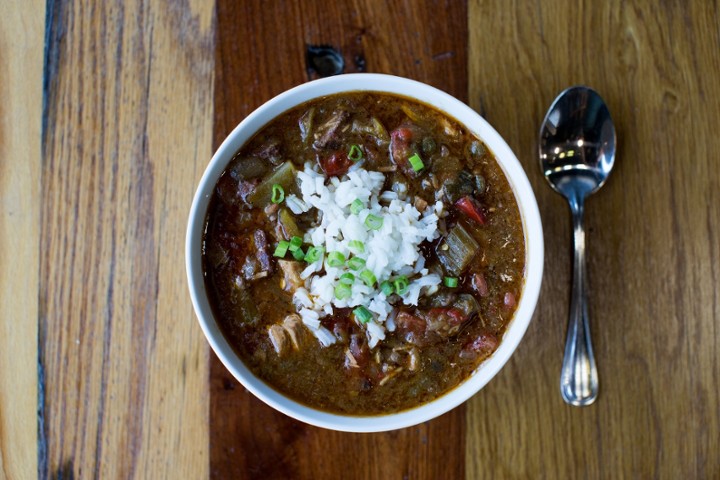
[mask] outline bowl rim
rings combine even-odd
[[[379,432],[413,426],[444,414],[467,400],[482,389],[506,363],[521,341],[533,316],[540,290],[543,270],[544,248],[541,220],[535,195],[523,168],[515,155],[502,137],[486,120],[464,103],[439,89],[411,79],[385,74],[360,73],[342,75],[316,80],[299,85],[276,96],[256,109],[241,121],[224,140],[213,155],[202,176],[195,193],[190,210],[186,235],[185,257],[189,291],[196,316],[203,332],[212,349],[228,371],[248,390],[265,403],[288,416],[315,426],[345,432]],[[458,121],[484,142],[493,153],[510,184],[518,204],[523,225],[526,255],[524,287],[514,316],[508,325],[498,349],[475,369],[471,375],[460,384],[434,400],[411,409],[395,413],[363,416],[335,414],[312,408],[286,397],[255,376],[238,357],[221,332],[214,318],[205,290],[201,251],[207,207],[217,181],[236,152],[261,128],[274,118],[297,105],[322,96],[352,91],[374,91],[398,95],[426,103]]]

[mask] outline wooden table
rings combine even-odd
[[[128,0],[107,2],[15,0],[0,15],[0,306],[0,478],[155,478],[719,478],[720,474],[720,115],[720,18],[717,1],[663,2],[509,2],[498,0],[459,2],[305,2]],[[506,138],[524,166],[537,195],[545,228],[546,254],[544,283],[535,317],[515,356],[493,381],[466,404],[435,420],[402,431],[364,435],[329,432],[296,422],[262,405],[225,372],[210,351],[196,322],[187,293],[183,254],[186,219],[193,192],[215,146],[245,115],[277,93],[322,74],[307,63],[307,45],[329,45],[343,54],[346,72],[386,72],[418,79],[451,93],[475,108]],[[591,327],[601,376],[601,394],[595,405],[580,409],[563,404],[557,385],[568,312],[570,275],[570,222],[565,202],[544,183],[537,164],[537,131],[546,109],[559,90],[579,82],[597,88],[609,105],[619,137],[616,168],[607,185],[587,203]]]

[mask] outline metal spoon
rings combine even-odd
[[[590,335],[586,289],[585,234],[583,226],[584,199],[597,191],[605,182],[614,164],[616,144],[615,128],[606,105],[596,91],[584,86],[574,86],[560,93],[551,106],[541,126],[539,151],[541,167],[551,187],[567,199],[572,213],[574,253],[573,284],[568,329],[560,382],[561,393],[566,403],[576,406],[586,406],[594,402],[598,393],[598,375]]]

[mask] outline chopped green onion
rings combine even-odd
[[[336,298],[340,300],[350,298],[352,294],[351,287],[348,285],[341,283],[335,286],[334,293]]]
[[[418,172],[424,168],[424,164],[422,160],[419,155],[415,153],[408,159],[412,167],[415,172]]]
[[[348,285],[352,285],[353,284],[355,280],[355,276],[351,273],[347,272],[349,273],[342,274],[339,279],[340,283]]]
[[[444,277],[443,281],[445,286],[450,288],[454,288],[458,286],[458,278],[456,277]]]
[[[359,147],[358,145],[352,144],[349,150],[348,157],[351,161],[356,162],[363,159],[363,153],[362,151]]]
[[[303,241],[301,237],[297,236],[293,236],[290,241],[289,246],[289,251],[294,252],[299,249],[302,245]]]
[[[293,257],[297,260],[304,260],[305,257],[305,253],[303,252],[302,248],[297,248],[296,250],[292,251],[292,253]]]
[[[372,320],[372,314],[367,308],[363,306],[359,306],[353,310],[353,312],[358,320],[362,323],[366,323],[370,321],[371,318]]]
[[[359,275],[359,276],[369,287],[373,287],[376,282],[376,278],[372,271],[365,269]]]
[[[391,282],[389,281],[385,281],[380,284],[380,288],[381,292],[387,296],[391,295],[393,292],[393,286]]]
[[[284,199],[285,197],[285,193],[283,187],[279,184],[273,184],[272,189],[271,202],[277,204],[281,203]]]
[[[282,240],[278,244],[273,254],[273,256],[283,258],[286,254],[288,250],[290,243],[286,241]]]
[[[305,256],[305,261],[308,263],[314,263],[323,256],[324,251],[323,247],[319,247],[311,246],[308,250]]]
[[[362,253],[365,251],[364,244],[362,241],[355,240],[351,240],[349,243],[349,248],[356,250],[358,252]]]
[[[365,260],[361,258],[357,257],[351,257],[347,264],[348,266],[351,270],[358,270],[365,266]]]
[[[342,266],[345,262],[346,258],[341,252],[334,251],[328,253],[328,265],[331,267],[338,267]]]
[[[366,227],[372,230],[378,230],[382,227],[383,223],[383,218],[372,214],[369,214],[364,223]]]
[[[403,295],[407,292],[409,284],[406,276],[401,276],[397,278],[396,278],[393,283],[394,283],[395,291],[396,291],[398,295]]]
[[[350,209],[351,213],[355,215],[359,214],[362,210],[363,210],[364,206],[363,202],[358,199],[355,199],[351,204]]]

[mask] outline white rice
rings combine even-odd
[[[320,319],[333,313],[333,308],[365,306],[374,316],[368,323],[358,323],[365,329],[371,349],[385,338],[385,329],[394,331],[393,306],[379,289],[381,283],[404,274],[408,279],[408,289],[399,299],[405,305],[417,305],[420,297],[436,292],[442,279],[436,274],[429,274],[419,247],[421,242],[435,240],[439,235],[437,224],[444,208],[442,202],[437,202],[421,214],[414,206],[400,199],[397,192],[381,190],[386,178],[382,173],[356,168],[341,178],[333,177],[328,179],[308,163],[303,171],[298,173],[301,198],[291,194],[287,198],[288,207],[295,213],[307,212],[313,208],[319,210],[320,224],[305,234],[305,242],[324,249],[324,262],[318,261],[306,267],[301,274],[307,288],[300,288],[293,297],[303,322],[324,346],[335,343],[335,336],[321,325]],[[357,257],[365,260],[365,268],[374,274],[376,281],[372,289],[356,275],[363,270],[353,271],[345,265],[334,267],[328,264],[328,252],[338,252],[346,258]],[[356,276],[349,298],[339,299],[334,294],[341,275],[349,272]],[[364,224],[370,214],[382,218],[382,226],[375,231]],[[362,209],[356,214],[351,213],[351,206],[356,199],[362,201]],[[349,246],[351,241],[361,241],[365,247],[363,252]]]
[[[301,200],[294,194],[290,194],[285,200],[287,206],[295,215],[300,214],[306,212],[310,210],[310,205]]]

